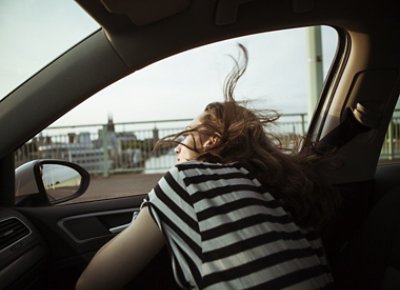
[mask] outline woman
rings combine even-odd
[[[225,101],[221,103],[211,103],[184,131],[161,141],[178,143],[176,149],[177,163],[159,182],[149,194],[149,200],[145,201],[136,222],[100,250],[93,259],[79,280],[77,289],[114,289],[121,287],[143,268],[162,247],[166,242],[171,254],[175,279],[182,288],[199,289],[314,289],[330,288],[332,281],[318,232],[333,213],[336,199],[332,191],[319,174],[323,165],[322,159],[306,152],[290,154],[282,151],[264,131],[265,124],[275,121],[277,117],[269,118],[260,116],[240,105],[234,99],[233,92],[237,82],[247,68],[247,50],[241,45],[244,56],[242,64],[236,63],[235,68],[226,81],[224,89]]]

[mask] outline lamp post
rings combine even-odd
[[[315,110],[322,87],[323,83],[323,64],[322,53],[321,30],[321,26],[314,26],[307,29],[308,47],[309,78],[309,86],[308,109],[308,123]]]

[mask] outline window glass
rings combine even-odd
[[[307,27],[289,30],[258,34],[208,45],[188,51],[153,64],[129,76],[106,88],[61,118],[21,148],[17,153],[16,159],[17,165],[35,158],[54,158],[68,160],[79,164],[92,174],[92,180],[88,192],[72,202],[108,198],[147,193],[168,168],[176,162],[172,147],[161,152],[153,152],[153,146],[158,139],[181,130],[211,102],[223,100],[223,87],[224,79],[234,65],[231,57],[237,58],[239,52],[238,43],[244,44],[249,53],[249,62],[247,71],[237,86],[236,100],[245,100],[250,108],[261,110],[276,110],[281,116],[278,125],[268,128],[285,142],[305,134],[307,128],[310,85],[309,73],[310,67]],[[326,75],[335,55],[338,39],[336,31],[329,27],[322,27],[322,55],[318,59],[322,61],[321,82]]]
[[[394,111],[393,115],[388,127],[382,147],[380,158],[380,162],[389,162],[392,160],[400,159],[400,100],[399,100]]]

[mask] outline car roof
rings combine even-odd
[[[320,106],[310,127],[311,139],[317,142],[344,121],[348,110],[354,110],[358,104],[362,105],[360,118],[362,122],[375,124],[370,132],[359,136],[344,146],[340,153],[344,160],[349,160],[339,176],[342,182],[346,182],[346,172],[350,172],[353,180],[371,178],[375,169],[384,135],[399,93],[398,76],[399,64],[400,21],[396,15],[398,4],[395,0],[377,1],[361,1],[327,0],[323,1],[301,0],[286,1],[258,0],[235,1],[227,0],[186,0],[162,1],[101,1],[77,0],[79,4],[103,27],[79,43],[40,71],[15,90],[0,103],[0,135],[5,137],[0,144],[0,157],[7,155],[68,111],[106,86],[139,69],[164,58],[195,47],[221,40],[261,32],[311,25],[328,25],[336,28],[339,34],[338,56],[331,68],[321,96]],[[367,165],[360,168],[360,161]]]

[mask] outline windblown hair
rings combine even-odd
[[[331,219],[339,202],[339,198],[322,174],[329,163],[326,158],[314,152],[311,145],[302,147],[299,151],[297,146],[290,150],[281,148],[278,138],[266,132],[266,126],[279,118],[278,114],[263,115],[250,110],[235,101],[234,92],[237,82],[246,71],[248,60],[248,54],[246,48],[239,44],[243,57],[236,60],[234,68],[225,80],[224,89],[224,102],[217,102],[207,105],[203,117],[200,121],[200,125],[178,133],[160,140],[161,143],[170,142],[181,144],[178,140],[181,135],[197,132],[202,142],[211,136],[220,139],[214,146],[203,148],[188,148],[199,153],[198,160],[216,163],[226,163],[239,162],[248,166],[258,179],[282,205],[291,215],[298,225],[305,228],[312,228],[318,231]]]

